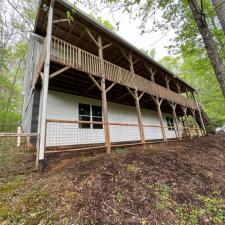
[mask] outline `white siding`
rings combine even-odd
[[[104,143],[104,129],[94,129],[84,128],[80,129],[78,124],[69,124],[51,123],[48,124],[46,141],[47,139],[47,146],[66,145],[83,144],[100,143]],[[81,97],[54,91],[49,91],[47,109],[47,119],[78,120],[78,104],[81,103],[93,105],[97,105],[101,106],[101,101],[93,99]],[[109,101],[108,106],[109,118],[109,122],[119,122],[133,124],[137,124],[137,117],[135,107],[132,107],[119,104],[111,103]],[[110,125],[110,136],[112,142],[133,141],[140,140],[140,135],[138,127],[126,126]],[[142,117],[144,125],[160,125],[158,116],[157,112],[149,110],[142,109]],[[146,139],[162,139],[161,128],[155,128],[145,127],[144,130]],[[169,131],[166,129],[167,138],[175,138],[175,131]],[[165,117],[169,115],[171,118],[172,116],[168,114],[163,114],[164,125],[167,126]]]
[[[25,132],[30,132],[31,128],[32,106],[33,108],[33,92],[32,81],[35,65],[37,64],[41,49],[43,41],[42,37],[35,34],[31,33],[30,38],[28,45],[28,52],[26,62],[26,67],[24,76],[23,87],[24,102],[23,103],[22,124],[23,128]]]

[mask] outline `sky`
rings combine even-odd
[[[138,48],[141,48],[146,50],[150,50],[154,48],[155,48],[156,52],[155,59],[157,60],[161,59],[165,56],[169,55],[168,50],[165,48],[173,43],[171,39],[175,37],[174,31],[172,30],[171,30],[165,34],[159,31],[155,32],[147,33],[143,35],[140,35],[140,31],[138,27],[140,21],[136,20],[129,20],[129,16],[125,13],[121,13],[121,11],[117,11],[112,17],[108,10],[104,9],[97,15],[95,16],[100,16],[102,19],[107,20],[113,24],[115,24],[115,19],[116,17],[116,22],[120,20],[120,23],[119,30],[115,32],[126,40]],[[79,3],[76,6],[88,14],[91,12],[87,7],[85,7]],[[73,0],[69,1],[73,3]]]

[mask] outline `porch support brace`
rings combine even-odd
[[[116,84],[116,82],[114,82],[106,89],[106,93],[108,93]]]
[[[196,130],[197,136],[200,137],[198,126],[198,125],[195,115],[196,113],[194,109],[191,109],[194,122]]]
[[[95,43],[100,50],[100,48],[103,49],[103,47],[99,45],[99,42],[97,41],[96,40],[92,34],[88,29],[89,28],[85,27],[85,30],[94,43]]]
[[[196,103],[200,118],[201,125],[203,130],[203,134],[206,135],[207,134],[206,129],[202,116],[201,110],[198,103],[197,99],[194,92],[192,92],[192,93],[194,100]]]
[[[176,106],[178,105],[173,102],[169,102],[170,105],[172,109],[173,117],[176,125],[176,129],[175,132],[176,130],[176,135],[179,140],[181,140],[180,129],[179,130],[179,125],[176,113]]]
[[[189,124],[187,114],[187,107],[183,106],[181,106],[182,109],[184,113],[186,124],[190,138],[192,139],[192,136]]]
[[[53,9],[55,0],[51,0],[51,1],[48,14],[47,35],[46,55],[44,65],[43,88],[43,94],[41,111],[40,126],[40,137],[39,156],[39,169],[42,170],[44,169],[45,146],[46,138],[46,122],[47,106],[48,88],[49,80],[50,60],[51,43],[52,37],[51,39],[52,33],[52,27],[53,13]]]
[[[84,93],[84,95],[88,95],[90,92],[91,91],[95,88],[93,87],[96,87],[96,84],[92,84]],[[99,83],[100,79],[95,81],[99,82],[97,83]]]
[[[93,76],[94,75],[88,74],[89,78],[92,80],[96,87],[98,87],[98,88],[102,93],[102,88]]]
[[[143,125],[141,113],[140,104],[140,100],[142,97],[144,93],[143,91],[140,95],[139,95],[137,90],[132,91],[128,86],[127,88],[128,90],[135,100],[136,111],[138,119],[139,130],[140,132],[141,143],[144,144],[145,144],[144,128]]]
[[[107,150],[107,154],[110,154],[111,152],[111,147],[110,134],[108,118],[108,113],[107,98],[107,94],[105,80],[105,72],[103,56],[103,52],[102,39],[100,35],[98,38],[98,51],[100,62],[100,69],[102,78],[101,81],[102,99],[102,104],[104,123],[105,141]]]
[[[60,69],[53,73],[49,75],[49,79],[50,79],[64,72],[70,68],[71,67],[63,67],[65,68]]]
[[[103,46],[103,50],[106,48],[110,47],[111,45],[112,47],[112,43],[108,43],[110,44],[105,44],[107,45]]]
[[[158,96],[155,97],[151,95],[151,97],[156,104],[159,118],[160,120],[160,124],[163,140],[164,142],[168,142],[167,141],[166,135],[164,127],[162,114],[161,109],[161,104],[163,100],[162,98],[160,101]]]
[[[146,63],[144,64],[150,75],[151,79],[151,81],[155,83],[155,81],[154,77],[156,73],[156,69],[155,71],[152,67],[149,67]]]
[[[117,101],[129,95],[129,92],[128,92],[112,100],[116,102]]]

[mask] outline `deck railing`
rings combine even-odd
[[[104,122],[90,121],[68,120],[62,119],[48,119],[46,122],[47,127],[46,140],[47,153],[57,152],[63,150],[67,149],[67,151],[71,151],[68,149],[79,149],[96,148],[96,145],[100,145],[101,147],[105,147],[105,141],[104,130],[103,128],[105,124]],[[169,127],[165,125],[161,126],[156,124],[143,124],[145,142],[147,143],[162,142],[162,128],[164,129],[168,141],[172,140],[176,140],[180,138],[185,139],[192,137],[196,137],[200,135],[200,129],[195,127],[183,127],[179,125],[178,129],[174,126]],[[128,145],[136,143],[137,144],[141,144],[141,140],[139,127],[139,123],[132,123],[118,122],[112,121],[114,122],[109,122],[110,137],[111,147],[117,146]]]
[[[176,103],[190,108],[197,109],[197,105],[194,101],[190,100],[183,96],[157,84],[136,74],[133,75],[131,72],[108,61],[104,60],[105,76],[106,79],[117,83],[127,87],[132,88],[139,90],[154,96],[158,96],[163,99],[174,102]],[[66,66],[68,66],[84,72],[89,73],[93,75],[99,77],[103,77],[100,68],[100,61],[99,57],[95,55],[83,50],[60,39],[53,36],[51,56],[51,60]]]

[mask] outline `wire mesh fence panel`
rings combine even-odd
[[[154,126],[148,125],[144,125],[144,131],[145,139],[148,140],[162,139],[162,131],[160,126]]]
[[[6,172],[20,172],[25,169],[32,168],[34,168],[35,164],[36,145],[33,146],[30,142],[31,140],[36,143],[37,141],[38,136],[36,135],[24,135],[14,134],[10,133],[12,134],[0,134],[0,175],[3,175],[5,171]]]
[[[132,124],[114,123],[109,123],[110,137],[110,139],[112,143],[125,142],[140,142],[141,138],[140,137],[140,133],[139,126],[136,124]]]
[[[105,143],[104,126],[102,122],[80,121],[56,121],[48,120],[47,122],[46,143],[47,150],[48,148],[59,147],[73,147],[79,145],[100,144]]]

